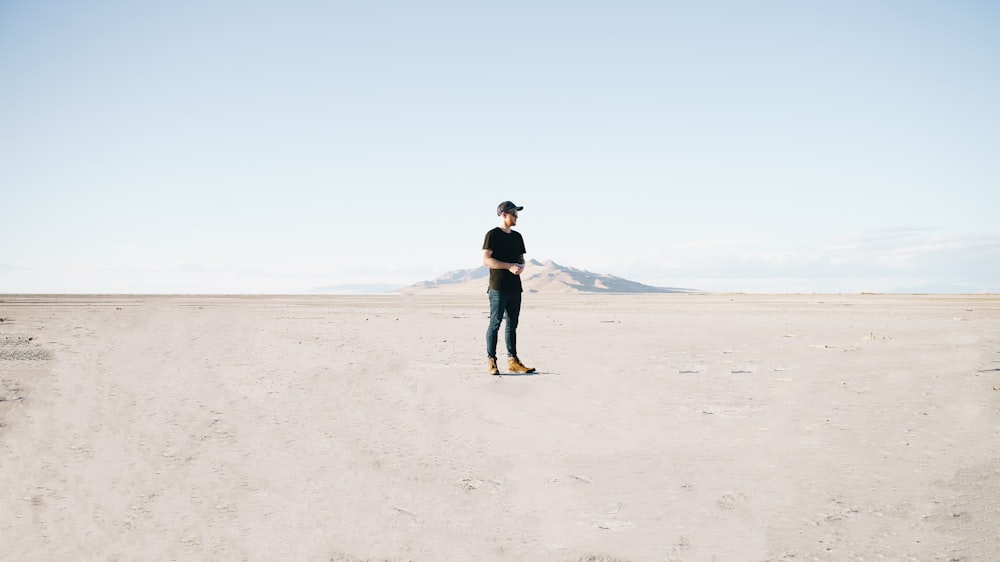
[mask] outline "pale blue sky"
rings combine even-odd
[[[0,1],[0,292],[298,292],[322,285],[375,282],[408,284],[479,264],[482,235],[496,223],[495,206],[506,198],[526,207],[519,222],[531,257],[653,284],[733,291],[859,292],[929,287],[951,291],[1000,290],[1000,3],[980,1],[548,2],[248,2]]]

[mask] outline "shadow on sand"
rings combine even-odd
[[[491,375],[499,378],[516,377],[522,377],[545,376],[558,375],[558,373],[548,372],[544,372],[536,371],[529,373],[501,373],[498,375]]]

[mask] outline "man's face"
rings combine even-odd
[[[516,225],[518,216],[517,211],[507,212],[503,213],[504,218],[505,222],[508,226],[512,226]]]

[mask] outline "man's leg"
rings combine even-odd
[[[507,302],[506,313],[506,341],[508,356],[508,369],[513,373],[531,373],[536,372],[534,368],[524,366],[518,357],[517,352],[516,333],[518,324],[521,305],[521,293],[512,294]]]
[[[517,358],[517,340],[516,333],[519,320],[519,316],[521,305],[521,292],[508,295],[505,305],[506,320],[505,337],[507,352],[509,358]]]
[[[505,303],[502,295],[499,291],[493,290],[489,290],[490,316],[486,337],[486,349],[488,358],[496,359],[496,350],[498,343],[498,338],[499,328],[505,312]]]

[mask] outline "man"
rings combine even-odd
[[[505,337],[509,370],[514,373],[533,373],[535,369],[524,366],[518,358],[516,347],[516,333],[521,305],[522,287],[520,275],[524,270],[524,255],[526,251],[521,234],[511,229],[516,225],[519,211],[524,210],[510,201],[504,201],[497,208],[497,214],[500,218],[499,226],[487,232],[483,246],[483,264],[490,269],[488,291],[490,306],[490,318],[486,338],[489,375],[499,375],[496,353],[499,329],[502,320],[506,320]]]

